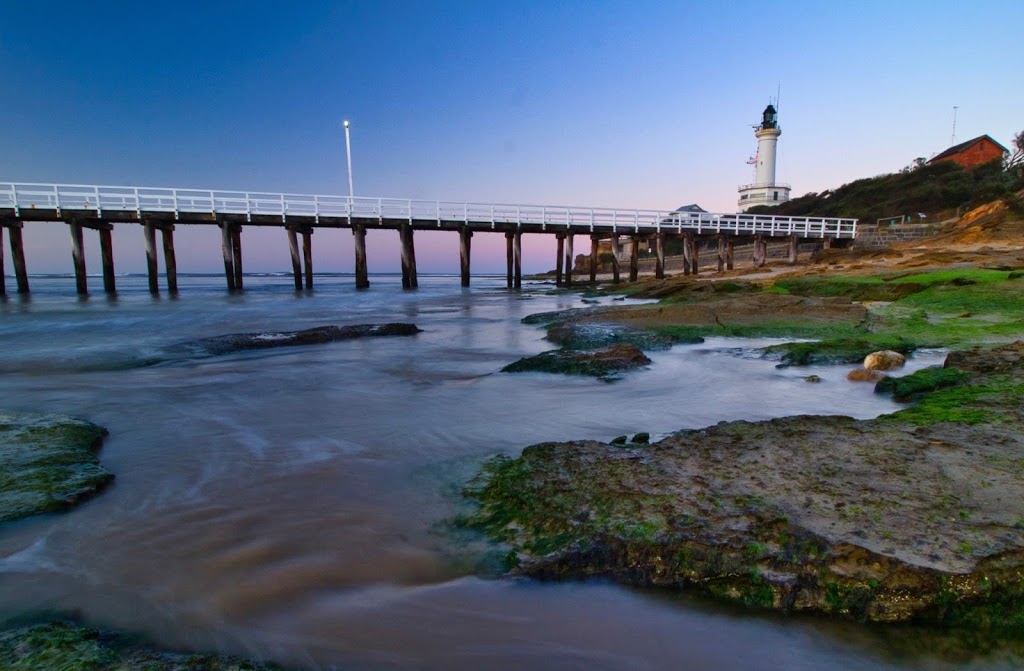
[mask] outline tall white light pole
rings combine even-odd
[[[345,131],[346,151],[347,158],[348,180],[349,192],[350,200],[354,195],[352,173],[352,161],[351,156],[350,133],[349,129],[350,125],[349,120],[345,120],[343,123]]]

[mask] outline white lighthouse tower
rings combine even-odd
[[[790,200],[791,187],[787,184],[776,182],[776,154],[778,139],[781,134],[775,107],[770,104],[764,109],[762,123],[755,127],[755,136],[758,140],[758,151],[754,161],[756,166],[755,183],[739,186],[739,211],[743,212],[756,205],[773,205]]]

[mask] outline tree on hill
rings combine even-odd
[[[1006,168],[1008,169],[1024,163],[1024,130],[1023,130],[1014,136],[1013,143],[1014,150],[1009,157],[1006,163]]]

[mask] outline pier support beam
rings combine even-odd
[[[611,239],[613,281],[614,284],[620,284],[620,267],[619,258],[621,251],[620,239],[618,235],[613,235]]]
[[[832,246],[832,238],[824,238],[823,241],[823,249],[830,249]]]
[[[556,286],[562,286],[563,282],[563,265],[564,261],[565,233],[556,233],[556,257],[555,280]]]
[[[368,271],[366,251],[366,227],[363,225],[354,225],[352,231],[354,237],[355,271],[355,285],[357,289],[364,289],[369,288],[370,284],[368,277]]]
[[[226,283],[229,291],[233,291],[236,289],[235,282],[235,276],[233,264],[233,256],[230,226],[227,222],[220,222],[221,231],[222,251]]]
[[[799,239],[796,235],[789,236],[788,259],[789,264],[793,265],[797,263]]]
[[[105,292],[111,295],[116,294],[116,277],[114,267],[114,262],[112,242],[112,231],[108,229],[100,229],[99,235],[103,273],[103,283]]]
[[[725,270],[726,258],[726,236],[720,234],[717,237],[717,272],[721,273]]]
[[[682,235],[683,267],[683,272],[684,276],[689,276],[691,273],[692,244],[692,234],[688,233]]]
[[[697,276],[699,273],[699,255],[700,239],[692,235],[690,236],[691,254],[691,271],[692,275]]]
[[[636,282],[638,279],[638,251],[640,240],[636,235],[631,238],[631,247],[629,273],[629,282]]]
[[[165,264],[167,289],[170,295],[177,294],[178,288],[176,266],[176,256],[173,237],[174,229],[174,225],[168,225],[161,228],[161,232]]]
[[[402,224],[400,228],[401,255],[402,267],[402,280],[404,289],[412,289],[418,287],[414,241],[414,233],[410,224]]]
[[[734,270],[734,241],[731,237],[726,244],[726,270]]]
[[[6,296],[6,289],[3,246],[3,233],[4,227],[0,225],[0,296]]]
[[[147,265],[148,284],[150,293],[155,295],[159,293],[158,276],[158,263],[155,239],[155,227],[152,223],[144,222],[143,227]],[[229,282],[229,288],[232,288]]]
[[[655,252],[656,256],[655,273],[656,279],[664,279],[665,275],[665,259],[664,246],[665,234],[658,232],[655,237]]]
[[[765,265],[767,252],[767,242],[761,234],[755,236],[754,242],[753,265],[756,268],[760,268]]]
[[[302,229],[304,273],[305,285],[306,290],[313,290],[313,270],[312,247],[312,242],[311,237],[314,230],[310,227],[306,227]]]
[[[243,289],[242,247],[241,244],[241,233],[242,227],[236,224],[231,227],[231,237],[232,249],[233,267],[235,279],[235,287],[238,291]]]
[[[15,272],[17,289],[17,294],[28,294],[30,290],[25,259],[22,232],[23,222],[16,222],[5,226],[8,230],[12,260]]]
[[[599,235],[591,234],[591,241],[590,266],[590,273],[589,278],[591,283],[596,282],[597,271],[599,256],[598,251],[599,239]]]
[[[81,224],[75,220],[71,220],[69,225],[72,243],[72,254],[76,284],[76,291],[80,296],[84,296],[88,294],[86,269],[84,250],[83,229]]]
[[[514,235],[513,240],[514,274],[514,289],[521,289],[522,285],[522,253],[521,244],[522,232],[517,230]]]
[[[462,226],[459,231],[460,253],[460,263],[461,287],[469,287],[471,280],[471,244],[473,233],[471,229],[467,226]]]
[[[302,291],[302,265],[298,243],[298,235],[295,228],[289,227],[286,230],[293,275],[293,279],[296,291]]]
[[[571,287],[572,283],[574,264],[574,253],[573,249],[574,243],[574,234],[570,232],[566,236],[565,263],[565,287]]]
[[[513,288],[514,276],[514,261],[513,242],[514,232],[505,232],[506,244],[506,276],[507,288],[509,289]]]

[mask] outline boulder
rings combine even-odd
[[[870,370],[862,368],[851,370],[847,375],[847,380],[855,382],[878,382],[886,378],[886,375],[876,370]]]
[[[898,352],[890,350],[884,350],[869,354],[864,360],[864,368],[868,370],[891,370],[903,367],[905,363],[906,359],[904,355]]]

